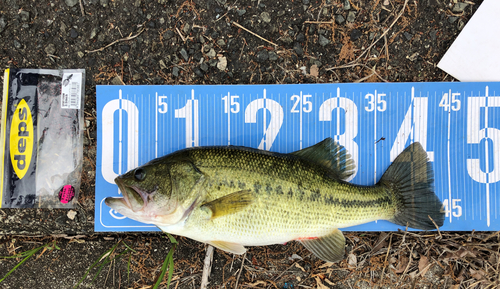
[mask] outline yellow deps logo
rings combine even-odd
[[[33,122],[31,112],[25,100],[23,98],[18,104],[12,118],[10,134],[10,151],[11,161],[15,172],[20,179],[22,179],[26,173],[29,167],[31,161],[33,148]]]

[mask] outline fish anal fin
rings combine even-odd
[[[291,154],[307,159],[331,171],[334,178],[345,180],[349,178],[354,173],[355,166],[354,162],[343,146],[337,143],[332,138],[326,138],[326,139],[314,145],[292,153]]]
[[[332,233],[321,237],[315,238],[302,238],[297,240],[302,244],[317,257],[325,261],[330,262],[337,262],[344,259],[345,249],[345,239],[342,232],[336,228]]]
[[[253,202],[254,198],[253,193],[249,190],[241,190],[243,191],[238,191],[204,204],[200,207],[203,209],[207,209],[211,211],[211,219],[212,219],[226,215],[235,213],[242,210]]]
[[[246,252],[246,248],[242,245],[241,244],[233,243],[222,241],[209,241],[211,242],[206,242],[210,245],[217,248],[227,252],[240,255],[245,253]]]

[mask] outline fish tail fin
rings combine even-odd
[[[393,217],[389,221],[399,225],[425,230],[432,230],[443,225],[445,217],[441,202],[434,192],[434,176],[431,164],[428,159],[427,154],[420,144],[416,142],[407,147],[394,161],[381,178],[379,184],[388,188],[392,195],[397,205],[396,211]]]

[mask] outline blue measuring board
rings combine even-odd
[[[285,153],[292,152],[313,145],[329,136],[346,147],[357,165],[350,182],[362,185],[372,185],[376,183],[393,160],[412,142],[420,142],[432,161],[435,174],[435,190],[442,202],[446,217],[442,230],[500,230],[500,95],[500,83],[373,83],[367,84],[233,85],[137,86],[97,86],[97,113],[98,129],[95,216],[95,231],[153,231],[159,229],[128,219],[104,205],[104,198],[121,195],[113,178],[153,159],[187,147],[221,145],[238,145]],[[392,231],[399,227],[385,220],[343,229],[347,231]]]

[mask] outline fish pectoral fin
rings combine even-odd
[[[239,244],[222,241],[209,241],[211,242],[206,242],[210,245],[217,248],[227,252],[240,255],[245,253],[246,249],[243,245]]]
[[[332,172],[332,176],[337,179],[346,180],[354,173],[355,165],[353,160],[344,147],[330,138],[326,138],[326,139],[312,146],[291,153],[291,154],[302,157],[324,167]]]
[[[342,232],[336,228],[332,233],[315,239],[303,239],[298,241],[302,244],[317,257],[325,261],[330,262],[336,262],[344,259],[345,249],[345,239]]]
[[[243,190],[241,191],[235,192],[202,205],[201,209],[205,210],[207,209],[211,211],[211,215],[210,219],[212,219],[240,211],[252,203],[254,199],[253,193],[249,190]]]

